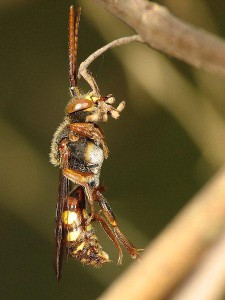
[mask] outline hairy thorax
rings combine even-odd
[[[68,161],[68,165],[69,169],[78,171],[88,173],[90,172],[94,174],[95,182],[95,186],[99,184],[99,179],[101,167],[104,159],[103,151],[99,144],[90,139],[82,137],[78,137],[76,141],[69,140],[70,131],[69,127],[70,121],[66,118],[60,125],[57,130],[53,138],[51,146],[50,159],[51,163],[56,166],[60,165],[61,163],[60,148],[59,150],[60,141],[64,139],[68,139],[68,143],[67,145],[69,153]]]

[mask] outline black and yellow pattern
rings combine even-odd
[[[108,254],[102,250],[94,230],[91,224],[87,224],[89,216],[85,208],[85,197],[83,189],[79,185],[72,193],[67,201],[65,201],[62,215],[63,233],[65,249],[70,256],[74,257],[86,265],[91,265],[95,267],[100,267],[103,263],[110,262]]]

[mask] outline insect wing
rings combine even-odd
[[[60,170],[59,178],[59,182],[58,199],[56,208],[55,227],[55,259],[54,264],[58,285],[60,282],[62,269],[62,265],[64,250],[63,232],[62,215],[65,201],[68,199],[69,185],[68,179],[63,175],[62,170],[61,168]]]

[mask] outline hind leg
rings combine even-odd
[[[92,190],[89,184],[93,179],[94,178],[94,174],[90,172],[90,173],[81,172],[77,170],[73,170],[66,168],[64,169],[63,170],[63,175],[74,183],[83,187],[87,198],[91,208],[91,215],[87,222],[90,223],[93,218],[94,220],[95,211],[94,204],[94,200],[92,194]]]
[[[123,234],[120,230],[117,223],[116,219],[112,210],[107,201],[99,191],[96,191],[94,196],[94,200],[98,201],[99,204],[106,218],[110,224],[113,228],[115,235],[119,241],[125,248],[134,260],[135,259],[138,257],[139,257],[138,250]]]
[[[122,256],[123,258],[122,250],[113,231],[112,230],[106,222],[104,218],[98,214],[95,214],[94,219],[99,222],[102,227],[110,239],[112,240],[118,251],[119,252],[118,265],[122,265]]]

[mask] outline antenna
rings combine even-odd
[[[72,96],[77,96],[78,93],[79,95],[79,91],[77,85],[77,71],[78,69],[77,64],[77,60],[78,40],[78,34],[79,26],[81,11],[81,7],[76,8],[78,9],[74,13],[74,7],[70,5],[69,18],[69,71],[70,89]]]

